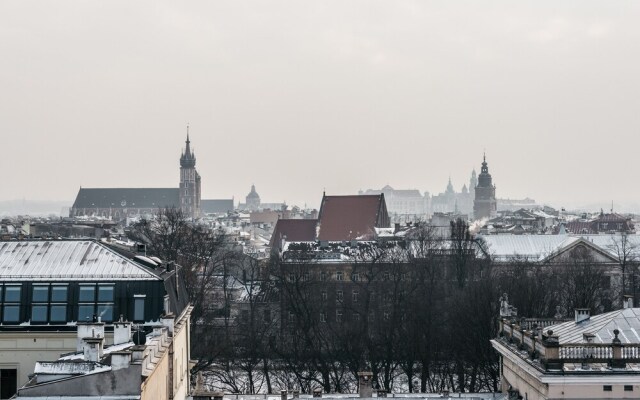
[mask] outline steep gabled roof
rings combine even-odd
[[[287,241],[314,241],[316,234],[316,228],[318,220],[314,219],[279,219],[276,224],[274,231],[271,237],[270,247],[278,246],[282,238],[285,237]]]
[[[121,255],[102,244],[91,240],[66,240],[62,241],[12,241],[0,242],[0,281],[43,281],[62,280],[67,281],[88,280],[97,281],[110,280],[161,280],[159,276],[145,267]]]
[[[152,208],[179,207],[179,188],[80,188],[79,192],[73,205],[73,209],[90,208],[112,208],[116,209],[133,208]]]
[[[324,196],[322,202],[319,213],[319,220],[317,240],[340,241],[371,239],[375,237],[375,228],[382,228],[390,226],[384,195],[373,195],[333,196]]]

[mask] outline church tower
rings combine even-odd
[[[497,216],[497,203],[495,195],[495,186],[492,182],[492,177],[489,173],[485,155],[482,162],[481,172],[478,177],[478,182],[475,188],[474,211],[474,219],[491,218]]]
[[[191,151],[188,128],[187,129],[186,147],[180,158],[180,176],[179,197],[180,207],[182,211],[187,217],[196,218],[200,216],[201,184],[200,176],[196,170],[195,166],[196,162],[195,154]]]
[[[476,186],[477,186],[478,182],[478,181],[475,169],[473,169],[471,175],[469,187],[469,190],[471,194],[474,194]]]

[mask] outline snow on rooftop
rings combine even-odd
[[[121,351],[126,349],[135,345],[133,342],[121,343],[123,344],[112,345],[104,348],[103,353],[105,356],[113,352]],[[59,358],[59,361],[79,360],[84,358],[84,353],[81,352],[77,353],[68,354],[64,356]]]
[[[34,280],[72,280],[76,279],[107,280],[125,280],[129,279],[144,280],[156,280],[160,278],[149,270],[110,249],[106,246],[98,242],[90,240],[65,240],[63,241],[14,241],[0,242],[0,263],[3,280],[14,281],[29,279]]]

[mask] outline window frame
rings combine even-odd
[[[22,284],[0,284],[2,288],[0,295],[0,311],[2,319],[0,321],[4,324],[9,324],[9,325],[21,322],[22,300],[23,289]],[[18,288],[18,293],[17,300],[13,299],[7,300],[7,288]],[[7,312],[10,307],[12,309],[17,308],[17,318],[14,320],[6,320]]]
[[[78,322],[83,322],[92,319],[94,315],[103,322],[114,322],[116,295],[116,284],[113,282],[84,282],[78,284],[77,307],[77,318]],[[103,298],[101,295],[102,291],[101,288],[106,288],[111,287],[111,300]],[[92,299],[82,297],[83,289],[92,288]],[[84,315],[84,311],[81,315],[81,309],[91,310],[90,315]],[[105,314],[106,310],[110,311],[109,314]]]

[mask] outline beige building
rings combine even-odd
[[[102,399],[106,398],[152,400],[185,400],[189,395],[189,373],[190,369],[189,334],[191,307],[187,307],[178,318],[168,313],[162,317],[159,325],[146,335],[139,332],[132,334],[132,326],[130,322],[119,321],[114,323],[113,345],[104,347],[105,324],[101,322],[90,322],[78,324],[76,343],[78,351],[64,355],[55,361],[37,361],[33,373],[26,385],[18,390],[16,399],[49,399],[53,397],[57,399]]]
[[[57,360],[60,354],[78,351],[77,327],[100,320],[103,324],[102,346],[113,345],[115,326],[120,319],[131,322],[150,333],[161,325],[160,321],[166,314],[181,316],[190,304],[181,267],[174,264],[137,256],[129,257],[103,243],[91,240],[27,240],[21,241],[0,241],[0,350],[0,400],[9,399],[29,378],[38,362]]]
[[[533,319],[520,319],[509,317],[507,311],[499,321],[499,336],[491,343],[500,355],[502,391],[509,394],[509,399],[635,399],[640,398],[640,314],[640,308],[626,308],[590,317],[589,309],[576,309],[574,320],[559,323],[555,320]]]

